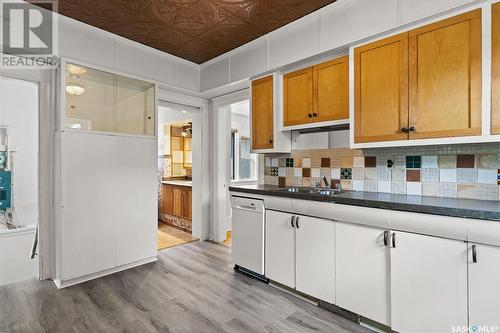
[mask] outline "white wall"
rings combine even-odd
[[[391,30],[464,4],[480,2],[482,0],[338,0],[336,2],[282,27],[244,45],[224,54],[201,65],[201,92],[207,92],[229,84],[234,84],[243,80],[285,67],[308,58],[321,57],[330,53],[347,52],[349,45],[360,40]]]
[[[20,220],[19,223],[23,225],[36,225],[38,217],[38,123],[39,119],[38,106],[38,85],[28,82],[10,79],[0,78],[0,125],[5,125],[9,126],[10,144],[18,149],[12,156],[13,162],[13,204]]]

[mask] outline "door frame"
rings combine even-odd
[[[210,156],[209,147],[205,144],[209,142],[209,101],[204,99],[189,95],[172,91],[160,85],[157,91],[158,94],[157,99],[159,107],[166,102],[189,106],[200,110],[193,113],[193,157],[192,204],[192,236],[201,240],[206,240],[210,238],[209,232],[210,228],[209,214],[210,210],[210,172],[209,168],[203,167],[209,165]]]
[[[37,172],[38,182],[38,250],[39,268],[38,279],[43,280],[54,278],[55,270],[54,226],[52,222],[54,217],[53,201],[54,185],[53,179],[54,163],[54,153],[55,139],[54,135],[56,126],[56,113],[52,111],[56,109],[56,69],[36,69],[34,70],[0,70],[0,77],[8,79],[30,82],[38,86],[38,164]]]
[[[216,242],[223,242],[226,238],[226,227],[231,217],[227,215],[229,202],[229,185],[231,184],[230,167],[230,155],[231,115],[230,104],[250,99],[250,88],[245,89],[214,98],[212,100],[212,124],[211,129],[213,134],[212,139],[213,155],[211,176],[212,182],[212,194],[211,198],[212,210],[213,232],[210,238]]]

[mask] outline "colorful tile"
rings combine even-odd
[[[364,161],[365,159],[365,165],[363,165],[367,168],[375,168],[377,165],[377,160],[375,156],[365,156]]]
[[[407,182],[407,194],[410,195],[422,195],[422,184],[419,182]]]
[[[303,158],[302,161],[302,167],[305,168],[311,168],[311,158]]]
[[[294,177],[302,177],[302,168],[294,168]]]
[[[321,158],[321,167],[328,168],[330,167],[330,158]]]
[[[267,176],[271,176],[271,166],[265,166],[264,171],[264,175]]]
[[[286,178],[284,177],[279,177],[278,180],[278,185],[281,186],[286,186]]]
[[[364,183],[364,191],[371,192],[377,192],[377,181],[375,180],[365,180]]]
[[[386,167],[387,166],[377,166],[377,178],[378,180],[389,181],[391,180],[391,169]]]
[[[340,178],[343,180],[351,180],[352,178],[352,169],[350,168],[341,168],[340,171]]]
[[[352,180],[352,190],[355,191],[364,191],[364,181],[362,180]]]
[[[341,184],[340,183],[340,179],[331,179],[331,183],[330,184],[332,189],[336,189],[340,188]]]
[[[391,184],[391,193],[396,194],[406,194],[406,182],[400,181],[392,181]]]
[[[477,184],[476,187],[475,195],[475,199],[482,200],[498,200],[499,194],[499,186],[495,184]]]
[[[379,192],[384,193],[390,193],[391,191],[391,182],[389,181],[378,181],[378,186],[377,184],[378,190]]]
[[[286,168],[284,167],[279,167],[278,170],[278,176],[281,177],[286,177]]]
[[[286,159],[284,158],[279,158],[279,167],[286,167]]]
[[[457,181],[457,169],[439,169],[440,171],[440,176],[439,181],[442,183],[456,183]]]
[[[498,169],[493,170],[487,169],[478,169],[478,183],[481,184],[497,184],[498,182]]]
[[[475,155],[470,154],[466,155],[459,155],[461,154],[457,155],[457,168],[474,168],[475,166]]]
[[[421,156],[406,156],[406,168],[408,169],[412,169],[421,168]]]
[[[438,168],[438,156],[422,156],[422,163],[421,167],[424,168]]]
[[[439,183],[438,186],[438,196],[441,197],[457,197],[457,184],[455,183]]]
[[[497,155],[495,154],[481,154],[483,155],[478,155],[478,168],[481,169],[498,169],[499,165],[498,164]]]
[[[456,168],[457,166],[457,156],[455,155],[440,155],[438,158],[438,162],[439,168]]]
[[[457,170],[457,183],[460,184],[476,184],[478,179],[478,171],[477,169],[465,168],[464,169],[460,168],[458,169]]]
[[[422,168],[421,171],[421,181],[424,183],[435,183],[439,182],[439,170],[441,169],[435,168]]]
[[[279,166],[279,162],[278,158],[273,158],[271,161],[271,166],[273,167],[277,167]]]
[[[421,180],[421,175],[420,170],[406,170],[406,181],[409,182],[420,182]]]
[[[366,169],[358,167],[354,167],[353,169],[352,167],[352,179],[360,180],[364,180],[364,170]]]
[[[373,167],[368,167],[366,168],[365,169],[365,179],[368,180],[377,180],[377,168]]]
[[[301,185],[304,187],[311,187],[311,178],[307,177],[303,177],[302,180],[303,184]]]
[[[294,159],[292,158],[286,158],[285,161],[286,167],[294,167]]]
[[[364,157],[359,157],[353,157],[353,167],[364,167],[365,165],[365,161]]]
[[[331,171],[331,179],[340,179],[340,169],[338,168],[332,168]]]
[[[314,178],[320,178],[320,169],[318,168],[312,168],[311,171],[311,177]]]
[[[265,160],[265,166],[267,167],[271,167],[271,159],[270,157],[266,157]]]
[[[347,191],[352,189],[351,180],[344,179],[342,180],[341,181],[341,187],[342,189]]]
[[[457,185],[457,196],[458,198],[473,199],[475,198],[475,185],[459,185],[461,184]]]
[[[436,183],[422,183],[422,195],[426,196],[430,196],[437,197],[438,195],[438,184]]]
[[[302,177],[311,177],[311,169],[309,168],[302,168]]]
[[[276,165],[276,167],[272,166],[274,167],[271,167],[271,176],[273,176],[277,177],[279,174],[279,169]]]
[[[498,169],[497,178],[497,184],[500,185],[500,169]]]
[[[341,168],[352,168],[353,166],[353,159],[352,157],[348,157],[344,156],[341,160]]]
[[[392,175],[391,180],[394,181],[406,181],[406,173],[404,169],[398,169],[394,168],[396,169],[392,169]]]

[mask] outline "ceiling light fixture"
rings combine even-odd
[[[85,93],[86,89],[85,88],[82,84],[76,82],[72,82],[70,81],[66,83],[65,89],[67,93],[71,95],[75,95],[79,96]]]

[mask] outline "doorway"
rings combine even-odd
[[[198,240],[193,234],[193,190],[199,190],[193,186],[193,141],[196,134],[194,130],[198,125],[198,117],[199,109],[175,103],[162,103],[158,110],[158,187],[159,191],[158,216],[157,249],[161,250]]]
[[[37,255],[39,207],[39,184],[38,175],[39,145],[39,85],[32,82],[0,77],[0,285],[8,284],[39,277],[39,264]]]

